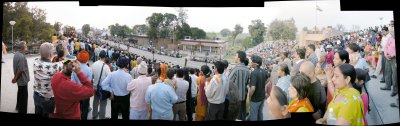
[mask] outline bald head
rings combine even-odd
[[[299,69],[299,71],[305,73],[309,78],[313,78],[314,74],[315,68],[314,64],[310,61],[306,61],[303,63],[302,64]]]

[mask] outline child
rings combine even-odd
[[[368,92],[365,84],[369,81],[366,80],[367,72],[359,68],[356,68],[356,77],[355,84],[353,84],[353,87],[359,91],[361,95],[360,96],[363,102],[364,106],[364,121],[365,125],[368,125],[366,118],[366,110],[370,111],[369,105],[369,101]]]

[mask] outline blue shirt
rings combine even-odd
[[[371,39],[371,45],[375,45],[376,37],[376,35],[374,34]]]
[[[92,80],[93,76],[92,75],[92,71],[87,64],[81,63],[80,64],[80,68],[83,73],[84,73],[85,77],[86,77],[90,80]],[[71,76],[71,80],[74,82],[79,83],[77,84],[82,85],[76,73],[74,72],[72,72]]]
[[[286,94],[288,96],[289,96],[288,93],[288,89],[291,82],[291,78],[290,75],[285,76],[280,78],[279,79],[277,83],[276,86],[280,87]]]
[[[122,69],[120,69],[118,70],[113,72],[106,77],[105,80],[102,81],[101,85],[103,89],[111,92],[116,96],[125,96],[129,94],[128,89],[127,91],[127,86],[130,81],[131,83],[132,78],[129,74]]]
[[[174,90],[171,86],[165,84],[158,80],[156,84],[152,85],[147,89],[145,97],[145,102],[151,105],[152,113],[152,119],[171,120],[173,120],[173,116],[174,117],[172,108],[174,103],[176,103],[178,98]]]

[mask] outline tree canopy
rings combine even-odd
[[[292,40],[296,39],[296,36],[297,28],[295,24],[295,20],[292,18],[289,20],[280,20],[276,19],[272,22],[271,23],[269,27],[268,33],[272,38],[274,40]]]

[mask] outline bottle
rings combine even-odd
[[[334,116],[333,108],[330,108],[329,111],[327,119],[327,125],[335,125],[336,119],[335,114]]]

